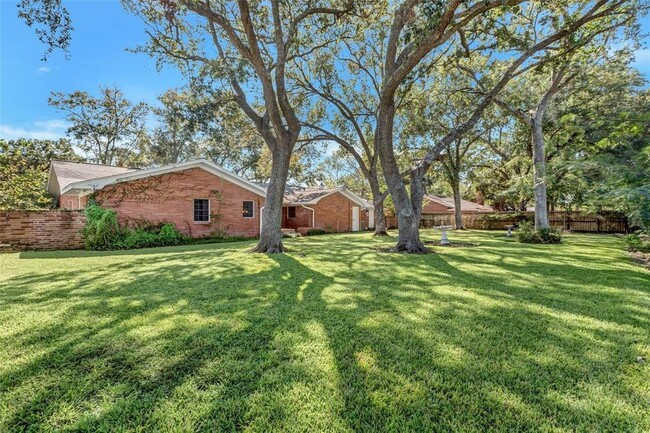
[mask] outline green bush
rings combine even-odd
[[[638,234],[630,234],[623,237],[623,239],[626,245],[628,250],[633,251],[650,252],[650,238],[646,237],[639,236]]]
[[[115,242],[119,241],[122,236],[122,231],[119,226],[116,211],[103,208],[97,204],[91,203],[84,210],[86,221],[85,225],[81,232],[85,242],[86,249],[93,250],[104,250],[111,249]]]
[[[515,233],[518,241],[522,243],[541,244],[557,244],[561,243],[561,231],[553,227],[536,230],[532,224],[528,222],[521,222]]]
[[[93,202],[85,208],[86,224],[81,232],[86,244],[86,249],[93,250],[108,250],[131,249],[177,245],[188,243],[189,238],[181,233],[171,224],[156,225],[148,222],[141,222],[136,228],[120,227],[115,210],[103,208]]]
[[[320,229],[308,229],[306,233],[307,236],[314,236],[327,234],[328,232],[324,230]]]

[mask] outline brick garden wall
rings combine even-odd
[[[80,249],[85,247],[80,232],[86,222],[82,211],[65,211],[55,210],[53,211],[0,211],[0,249],[14,249],[18,250],[27,249],[44,250],[67,249]]]

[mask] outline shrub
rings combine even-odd
[[[561,243],[561,232],[557,229],[552,227],[536,230],[532,224],[528,222],[521,222],[515,233],[518,241],[522,243],[541,244],[557,244]]]
[[[204,244],[219,243],[236,242],[249,240],[253,238],[242,236],[207,236],[209,237],[195,238],[187,238],[186,244],[200,245]]]
[[[637,234],[630,234],[623,237],[623,239],[629,251],[650,252],[650,238],[644,237]]]
[[[119,226],[116,211],[103,208],[97,204],[91,203],[86,207],[84,211],[86,219],[85,227],[82,229],[81,233],[85,241],[86,249],[93,250],[102,250],[111,249],[115,242],[119,241],[122,235],[122,232]]]
[[[320,229],[310,229],[306,231],[306,235],[309,236],[314,236],[327,234],[328,232],[324,230]]]
[[[120,227],[116,212],[93,203],[85,208],[86,224],[81,232],[86,244],[86,249],[93,250],[105,250],[128,249],[176,245],[187,243],[188,238],[177,230],[173,224],[153,224],[149,222],[141,222],[134,228]]]

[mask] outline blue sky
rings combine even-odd
[[[143,54],[128,53],[125,48],[133,48],[146,41],[143,24],[139,19],[124,12],[118,0],[79,0],[65,2],[74,27],[69,60],[60,52],[55,52],[47,62],[40,61],[45,48],[38,40],[33,30],[17,17],[16,1],[0,0],[0,138],[15,138],[20,135],[32,138],[55,138],[65,135],[64,115],[48,105],[47,100],[51,91],[71,92],[77,90],[85,90],[95,94],[99,85],[116,85],[122,89],[127,97],[133,101],[155,102],[156,97],[170,87],[180,87],[183,83],[183,78],[174,68],[167,68],[159,73],[156,69],[154,60]]]
[[[0,0],[0,138],[10,139],[18,137],[52,139],[65,136],[66,123],[62,114],[46,103],[51,91],[71,92],[79,89],[95,93],[99,85],[118,85],[130,100],[154,103],[157,96],[169,88],[183,86],[183,78],[174,68],[167,68],[160,72],[156,70],[154,60],[145,55],[129,53],[125,48],[132,48],[146,41],[142,23],[139,19],[123,11],[119,0],[73,0],[65,2],[70,14],[74,28],[69,61],[59,52],[55,52],[47,62],[40,61],[45,48],[37,39],[32,29],[28,28],[17,16],[16,0]],[[650,49],[645,49],[637,53],[636,66],[650,78]],[[650,32],[650,19],[645,17],[644,32]]]

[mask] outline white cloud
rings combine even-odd
[[[47,73],[51,71],[52,70],[48,67],[43,66],[38,68],[37,71],[39,74],[43,74]]]
[[[27,126],[0,125],[0,138],[8,140],[20,138],[35,139],[53,140],[65,137],[65,132],[69,125],[65,120],[56,119],[34,122],[33,125]]]

